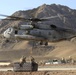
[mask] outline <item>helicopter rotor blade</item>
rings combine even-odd
[[[0,14],[0,16],[7,17],[9,17],[9,19],[2,19],[5,20],[20,20],[31,21],[42,21],[40,19],[36,18],[31,18],[27,19],[29,18],[26,19],[22,17],[11,16]]]
[[[7,19],[1,19],[0,17],[0,21],[5,20],[9,21],[7,20],[13,21],[17,21],[19,19],[9,19],[5,18]]]
[[[59,17],[57,16],[50,16],[52,17],[48,17],[40,18],[31,18],[27,20],[34,21],[47,21],[53,18]]]
[[[11,16],[0,14],[0,16],[9,17],[7,18],[2,20],[27,20],[29,20],[22,17],[12,16]],[[8,18],[9,18],[10,19],[8,19]]]
[[[36,21],[34,22],[43,21],[47,21],[53,18],[59,17],[57,16],[59,15],[55,16],[48,17],[40,18],[26,18],[28,19],[21,17],[11,16],[0,14],[0,16],[9,17],[5,19],[2,20],[19,20],[30,21],[34,21],[32,22]],[[8,19],[8,18],[9,18],[10,19]]]

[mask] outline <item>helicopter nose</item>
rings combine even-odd
[[[3,34],[5,38],[12,38],[14,31],[14,29],[13,28],[9,28],[5,31],[4,32]]]

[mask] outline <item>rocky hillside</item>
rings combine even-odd
[[[38,18],[49,17],[58,15],[57,16],[59,17],[51,19],[50,20],[50,21],[43,22],[43,24],[48,24],[46,25],[53,24],[54,24],[58,26],[67,28],[76,29],[76,10],[70,8],[66,6],[59,5],[53,4],[49,5],[43,4],[44,5],[37,7],[39,8],[35,8],[31,10],[24,10],[16,11],[16,12],[12,14],[12,16],[16,16],[26,18]],[[63,56],[61,57],[65,56],[65,53],[67,58],[70,54],[71,56],[72,50],[73,50],[74,56],[72,53],[72,56],[76,57],[75,56],[75,51],[76,53],[75,49],[76,49],[74,40],[76,40],[75,38],[73,41],[65,42],[67,41],[63,42],[51,44],[51,43],[48,45],[52,47],[42,48],[35,48],[34,52],[33,50],[34,55],[38,54],[39,55],[45,55],[47,58],[48,56],[55,57],[59,57]],[[0,50],[1,50],[0,52],[2,56],[2,57],[0,56],[0,59],[2,59],[6,57],[14,58],[16,57],[9,57],[14,54],[15,54],[14,52],[15,52],[17,51],[12,52],[12,49],[13,50],[17,50],[21,57],[21,53],[20,55],[21,51],[19,50],[28,50],[28,51],[24,51],[26,52],[29,54],[28,52],[30,52],[29,50],[28,47],[31,48],[31,45],[27,44],[29,43],[25,41],[19,41],[18,43],[14,42],[16,41],[10,42],[4,40],[6,39],[0,38]],[[18,21],[3,20],[1,21],[0,22],[0,33],[2,34],[4,30],[5,30],[9,27],[17,25],[26,24],[28,23],[20,20]],[[61,56],[60,52],[61,53],[64,52]],[[18,54],[18,56],[16,55],[18,58],[19,56]],[[67,51],[64,50],[67,49]],[[68,43],[68,47],[67,45]],[[70,49],[70,53],[69,51]],[[10,54],[12,53],[13,53],[13,54]],[[72,47],[73,45],[73,48]],[[56,54],[57,53],[59,54]]]

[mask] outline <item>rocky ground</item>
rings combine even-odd
[[[69,55],[70,56],[74,59],[76,59],[76,40],[72,40],[70,41],[64,41],[53,43],[49,43],[49,46],[45,47],[43,46],[39,46],[32,49],[31,45],[30,44],[29,46],[27,41],[23,41],[16,43],[11,43],[13,44],[9,43],[4,43],[2,44],[1,42],[0,51],[0,60],[5,60],[3,59],[11,60],[15,60],[13,59],[18,60],[23,56],[21,55],[23,55],[27,57],[29,57],[32,50],[32,54],[35,58],[35,56],[40,58],[42,60],[40,57],[41,57],[45,58],[43,57],[50,58],[60,58],[61,59],[63,57],[67,59],[68,59]]]
[[[0,75],[76,75],[76,71],[75,70],[73,71],[47,71],[35,72],[0,72]]]

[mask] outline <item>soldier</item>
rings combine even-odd
[[[37,71],[38,67],[38,65],[35,61],[35,60],[31,55],[31,61],[32,67],[32,71]]]
[[[26,64],[26,57],[22,56],[22,58],[20,60],[20,67],[22,67],[25,62]]]
[[[31,62],[35,62],[35,60],[31,55]]]

